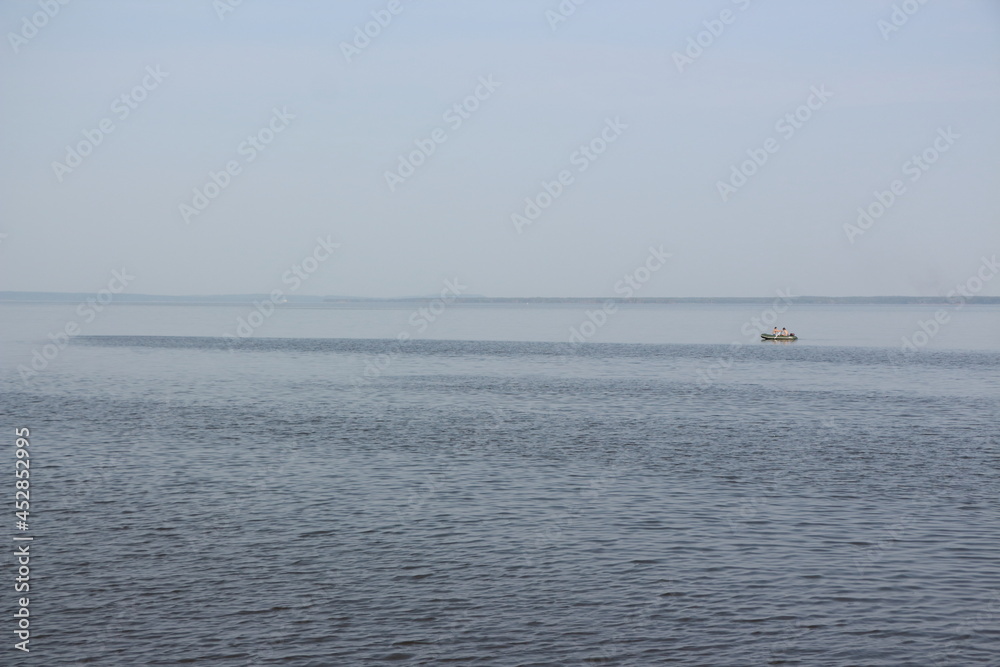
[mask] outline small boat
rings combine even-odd
[[[797,336],[793,334],[786,335],[778,335],[762,333],[761,338],[765,340],[786,341],[792,341],[797,340]]]

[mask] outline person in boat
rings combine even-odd
[[[780,335],[783,336],[788,336],[790,335],[787,329],[783,327],[781,330]]]
[[[776,336],[780,333],[778,328],[776,327],[774,327],[773,331],[773,335]]]

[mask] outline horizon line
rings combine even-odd
[[[826,303],[913,303],[920,304],[953,303],[960,300],[966,303],[1000,304],[1000,296],[921,295],[915,296],[891,295],[857,295],[835,296],[814,295],[742,296],[672,296],[650,297],[592,296],[580,297],[558,296],[533,296],[493,297],[482,295],[459,295],[444,297],[436,295],[382,297],[282,294],[276,304],[284,305],[307,304],[322,304],[415,302],[440,299],[448,303],[597,303],[610,302],[623,304],[710,303],[754,303],[776,301]],[[246,303],[261,299],[274,300],[273,293],[210,294],[190,295],[156,294],[113,294],[108,291],[109,303],[115,302],[135,304],[178,303]],[[0,291],[0,303],[65,303],[95,299],[95,292]],[[108,290],[99,290],[98,295]]]

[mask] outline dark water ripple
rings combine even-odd
[[[76,344],[109,347],[221,350],[240,352],[276,352],[355,353],[378,354],[390,353],[432,356],[480,355],[513,357],[566,355],[597,358],[635,358],[645,360],[653,358],[679,357],[712,358],[733,353],[730,345],[706,345],[591,343],[580,345],[566,343],[493,341],[364,339],[238,338],[183,336],[79,336],[73,340]],[[941,350],[926,349],[914,354],[883,348],[810,347],[803,345],[776,345],[763,340],[740,347],[737,353],[791,361],[830,362],[838,364],[891,364],[950,365],[956,362],[999,367],[1000,359],[994,352]]]
[[[1000,648],[1000,541],[997,365],[1000,355],[978,352],[925,353],[894,361],[886,350],[752,345],[713,383],[698,382],[697,370],[727,352],[717,346],[595,345],[568,351],[543,343],[415,342],[396,351],[390,341],[248,340],[233,354],[219,338],[91,337],[29,389],[2,393],[4,416],[33,427],[33,502],[38,556],[36,597],[40,664],[159,665],[605,665],[706,664],[869,665],[996,664]],[[365,376],[365,366],[390,353],[389,366]]]

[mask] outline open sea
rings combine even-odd
[[[14,499],[14,428],[30,428],[30,524],[19,533],[8,501],[1,635],[13,645],[15,599],[30,596],[31,654],[20,658],[6,645],[2,657],[38,665],[279,665],[291,667],[342,665],[1000,665],[1000,307],[791,305],[774,321],[767,304],[626,306],[454,306],[421,313],[425,303],[279,309],[252,317],[252,306],[110,305],[99,313],[66,305],[0,304],[0,408],[6,438],[6,497]],[[13,593],[17,536],[31,536],[30,594]],[[792,343],[761,342],[758,333],[785,324],[801,338]],[[241,320],[259,324],[245,340],[234,336]],[[77,335],[59,337],[72,322]]]

